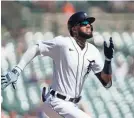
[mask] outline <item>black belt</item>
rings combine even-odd
[[[68,102],[69,101],[74,103],[78,103],[80,101],[81,97],[81,96],[77,98],[69,98]],[[58,93],[57,93],[56,97],[64,100],[66,99],[66,96],[62,95]],[[53,90],[51,90],[50,92],[51,96],[52,94],[54,97],[56,92]]]

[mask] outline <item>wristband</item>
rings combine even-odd
[[[12,71],[15,75],[16,74],[19,76],[22,70],[17,66],[15,66],[15,69],[14,67]]]
[[[111,61],[109,61],[105,60],[104,69],[103,67],[103,72],[106,74],[112,74]]]

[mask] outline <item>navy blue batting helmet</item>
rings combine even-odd
[[[90,22],[88,23],[92,23],[96,20],[95,19],[94,17],[89,17],[86,12],[81,11],[79,12],[74,13],[69,19],[68,22],[67,26],[68,24],[68,30],[71,31],[71,28],[76,25],[82,21],[87,20]]]

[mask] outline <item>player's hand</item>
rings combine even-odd
[[[4,90],[8,85],[12,84],[13,88],[16,89],[16,84],[19,74],[17,70],[15,69],[11,70],[13,71],[7,73],[6,75],[2,75],[1,78],[1,89]]]
[[[108,48],[106,41],[104,41],[104,54],[106,58],[106,59],[111,60],[113,58],[114,46],[112,39],[112,38],[111,36],[109,42],[110,40],[110,44]]]

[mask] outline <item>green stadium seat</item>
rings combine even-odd
[[[100,47],[103,47],[104,38],[103,37],[99,32],[95,32],[93,34],[95,46],[96,45]]]
[[[116,49],[118,50],[122,50],[124,46],[124,42],[123,42],[121,37],[119,33],[117,32],[113,32],[112,35],[113,42],[115,46]]]

